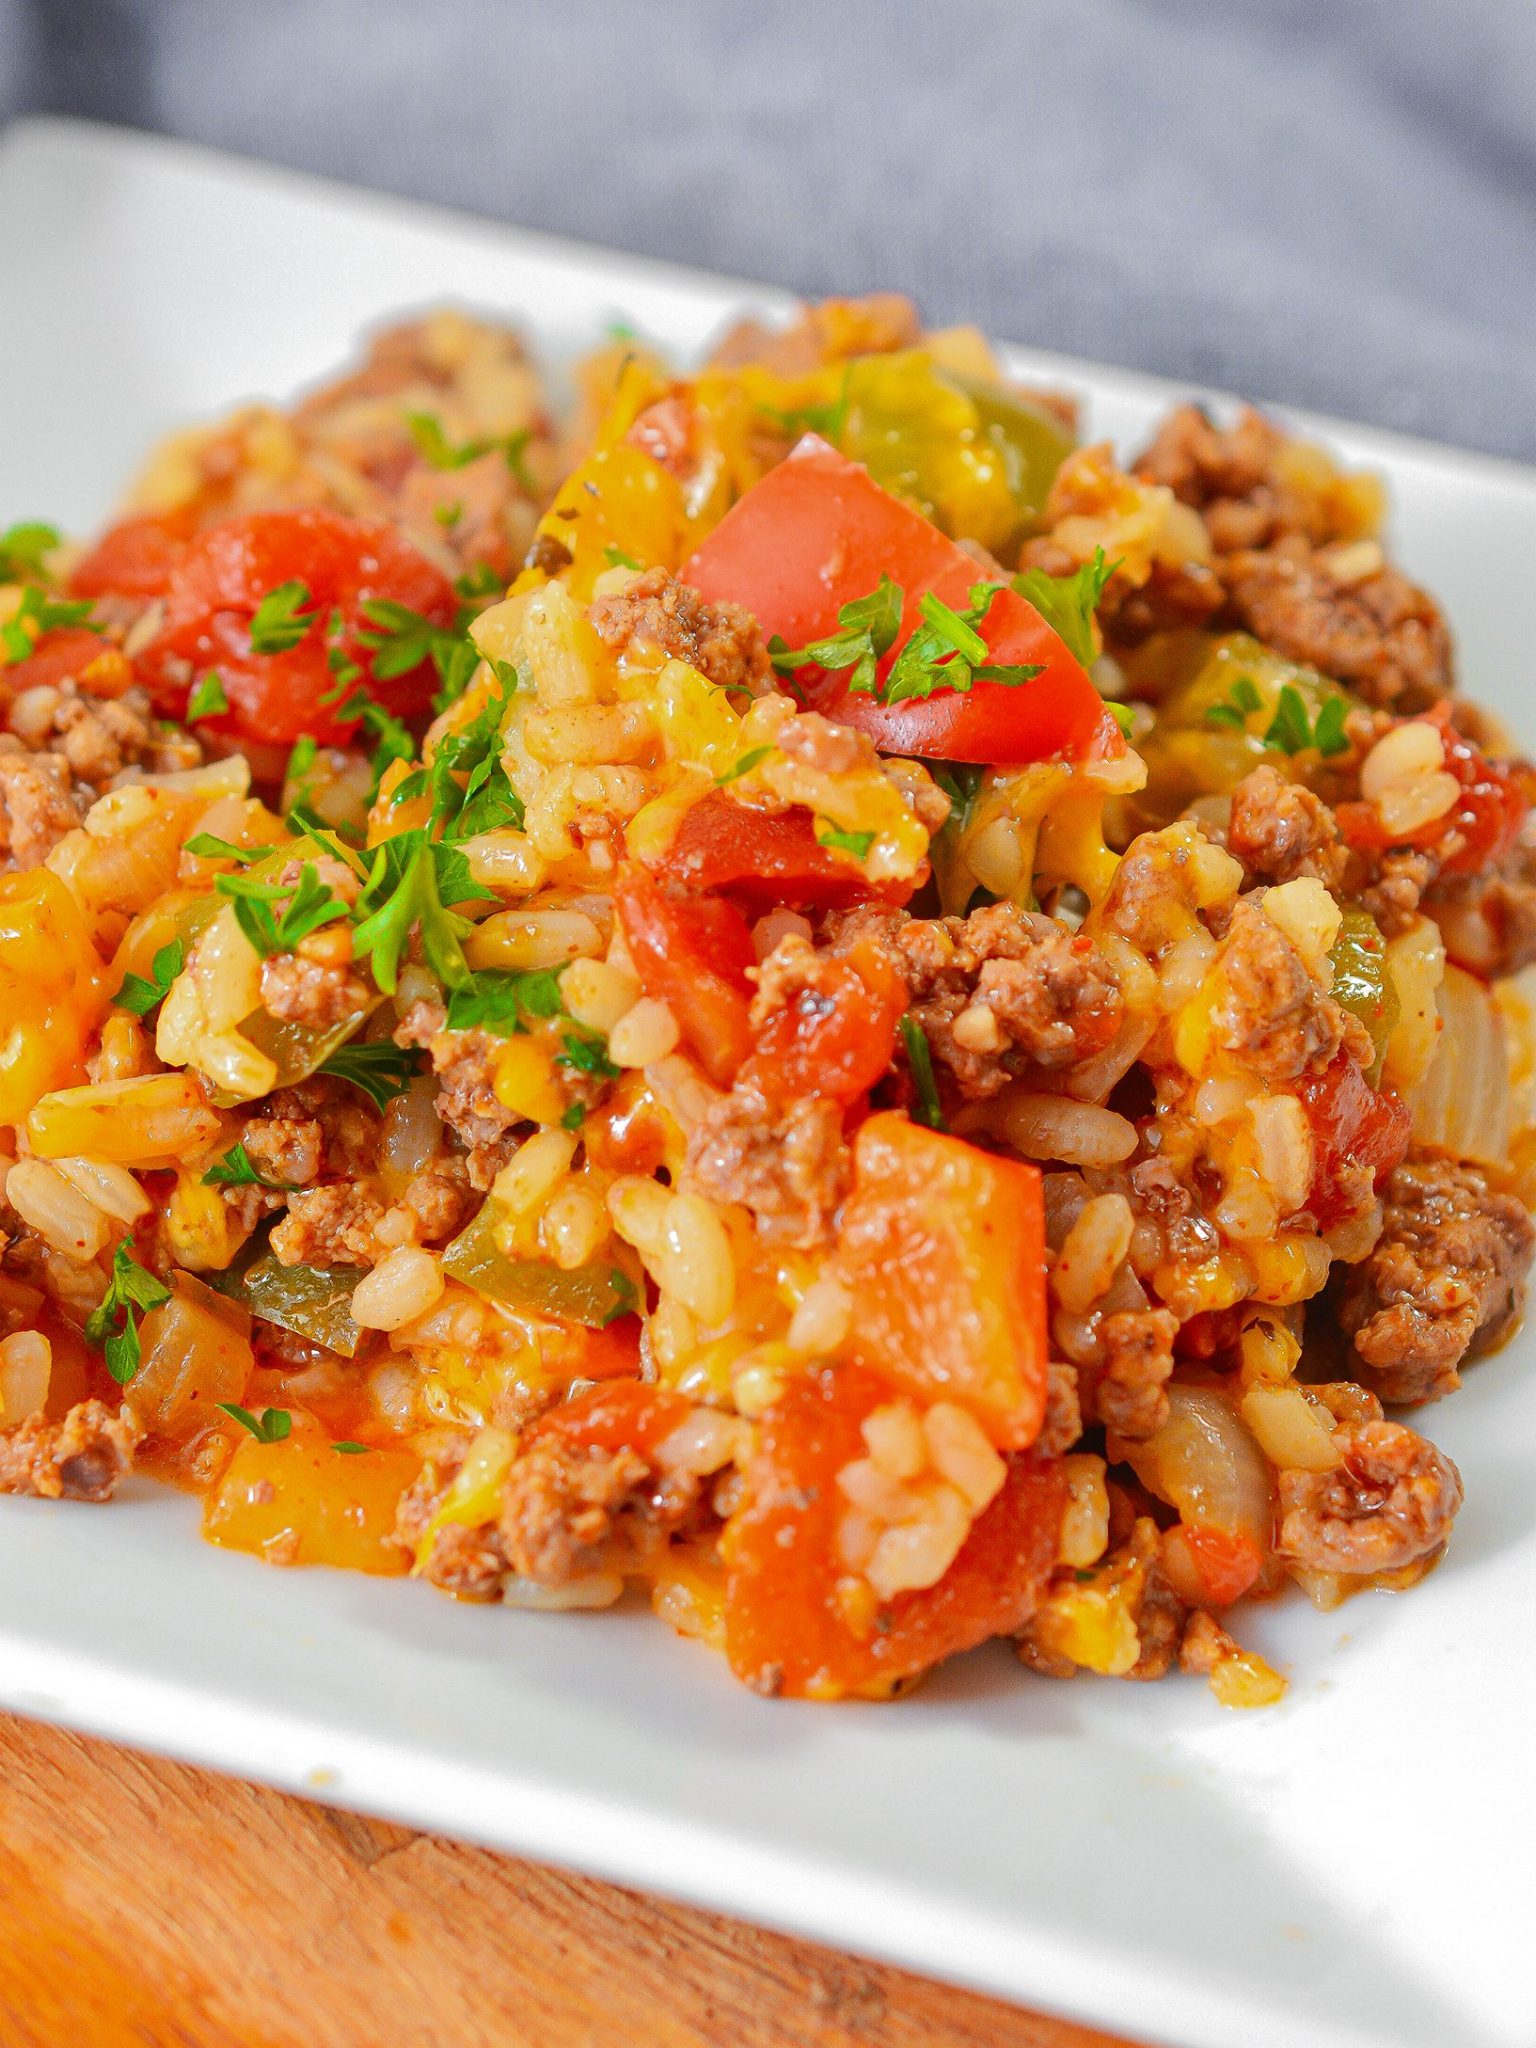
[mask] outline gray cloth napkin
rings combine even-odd
[[[934,320],[973,318],[1000,335],[1536,460],[1536,7],[1527,0],[829,0],[160,0],[0,0],[0,116],[34,108],[97,115],[583,238],[822,293],[893,285],[914,293]]]

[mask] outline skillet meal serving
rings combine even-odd
[[[583,364],[569,417],[557,417],[515,333],[448,311],[378,336],[361,366],[285,411],[252,406],[160,449],[118,521],[87,547],[32,522],[0,535],[0,1491],[105,1502],[130,1468],[202,1494],[207,1537],[272,1561],[417,1576],[458,1597],[548,1609],[606,1607],[633,1587],[763,1694],[893,1697],[950,1654],[998,1636],[1045,1676],[1204,1674],[1224,1705],[1267,1704],[1285,1682],[1232,1633],[1234,1604],[1299,1588],[1317,1605],[1414,1584],[1443,1554],[1462,1496],[1456,1467],[1408,1420],[1515,1327],[1533,1247],[1530,1023],[1518,976],[1536,956],[1536,778],[1495,720],[1460,693],[1445,620],[1383,552],[1381,487],[1260,416],[1177,408],[1129,466],[1081,437],[1069,397],[1014,386],[975,330],[925,331],[902,299],[827,302],[778,332],[744,321],[687,377],[619,330]]]

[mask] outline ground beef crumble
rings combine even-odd
[[[1498,1346],[1521,1315],[1536,1234],[1526,1210],[1514,1196],[1496,1192],[1478,1166],[1416,1147],[1385,1183],[1383,1234],[1368,1258],[1348,1272],[1339,1303],[1340,1320],[1373,1387],[1386,1402],[1419,1403],[1437,1399],[1457,1388],[1462,1360]]]
[[[263,961],[261,971],[261,1001],[268,1012],[280,1021],[298,1022],[322,1032],[361,1014],[368,1004],[370,993],[367,983],[344,962],[311,959],[296,953],[274,953]]]
[[[789,1246],[810,1249],[830,1237],[833,1217],[851,1182],[851,1152],[844,1139],[842,1111],[834,1101],[814,1096],[793,1099],[786,1109],[771,1108],[757,1090],[741,1084],[711,1105],[690,1131],[685,1177],[689,1187],[720,1204],[742,1204],[754,1215],[763,1234]]]
[[[661,569],[651,569],[618,594],[595,599],[590,614],[594,630],[605,645],[621,654],[634,647],[651,648],[690,664],[718,688],[761,694],[772,685],[772,668],[757,622],[745,609],[730,603],[712,604]]]
[[[1256,901],[1244,899],[1236,903],[1217,963],[1219,993],[1210,1013],[1215,1043],[1271,1082],[1283,1084],[1326,1065],[1345,1041],[1349,1020],[1308,967],[1299,950]]]
[[[100,1502],[108,1500],[131,1465],[138,1434],[131,1419],[115,1412],[99,1401],[91,1400],[73,1406],[60,1421],[49,1421],[39,1413],[12,1429],[0,1431],[0,1493]]]
[[[1340,1428],[1333,1438],[1341,1456],[1339,1466],[1324,1472],[1281,1471],[1278,1482],[1281,1521],[1277,1548],[1284,1554],[1313,1569],[1354,1575],[1399,1570],[1431,1556],[1446,1540],[1462,1500],[1461,1480],[1454,1464],[1432,1444],[1404,1425],[1385,1420]]]
[[[1233,790],[1230,816],[1225,835],[1226,849],[1242,862],[1252,882],[1278,884],[1304,877],[1320,879],[1334,892],[1340,890],[1349,856],[1330,809],[1303,784],[1285,780],[1273,766],[1265,764],[1246,776]]]

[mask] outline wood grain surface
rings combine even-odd
[[[0,2041],[4,2048],[1128,2048],[1109,2037],[718,1917],[0,1716]]]

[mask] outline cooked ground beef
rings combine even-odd
[[[772,669],[758,624],[747,611],[733,604],[712,604],[659,568],[644,573],[622,593],[594,600],[590,615],[594,629],[605,645],[622,653],[638,645],[687,662],[718,688],[760,694],[772,684]]]
[[[1334,892],[1341,886],[1348,855],[1330,809],[1304,785],[1284,779],[1273,766],[1263,765],[1244,778],[1233,790],[1230,817],[1225,836],[1226,849],[1242,862],[1252,882],[1278,884],[1302,877],[1321,879]]]
[[[384,1214],[384,1205],[368,1187],[353,1183],[334,1183],[290,1196],[287,1215],[271,1231],[270,1248],[282,1264],[319,1267],[366,1266],[377,1262],[385,1249],[378,1238],[378,1226]]]
[[[1060,1456],[1071,1450],[1082,1433],[1083,1425],[1077,1369],[1069,1363],[1053,1360],[1048,1363],[1045,1414],[1040,1433],[1033,1448],[1042,1457]]]
[[[55,753],[28,753],[13,736],[0,734],[0,845],[14,867],[23,869],[41,865],[59,842],[79,824],[84,810],[67,763]]]
[[[1193,1675],[1208,1675],[1224,1658],[1240,1653],[1240,1646],[1207,1610],[1197,1609],[1190,1613],[1179,1647],[1178,1658],[1180,1671]]]
[[[369,986],[345,962],[313,960],[296,953],[276,953],[263,960],[261,972],[261,1003],[278,1020],[301,1023],[322,1032],[362,1013],[370,998]]]
[[[1266,1079],[1282,1085],[1328,1064],[1345,1039],[1348,1019],[1311,972],[1295,945],[1257,902],[1245,899],[1234,905],[1230,926],[1218,958],[1219,993],[1210,1013],[1215,1043]]]
[[[901,913],[865,909],[833,918],[828,926],[833,945],[840,950],[863,938],[875,941],[909,988],[912,1016],[926,1036],[935,1061],[968,1100],[988,1097],[1031,1068],[1060,1071],[1104,1049],[1119,1029],[1124,1007],[1115,973],[1091,940],[1049,917],[1000,902],[975,911],[965,918],[913,919]]]
[[[1218,427],[1202,409],[1190,403],[1172,412],[1132,468],[1139,478],[1168,487],[1183,502],[1201,512],[1218,554],[1268,547],[1287,534],[1298,534],[1319,545],[1339,537],[1326,499],[1315,491],[1305,491],[1287,475],[1283,458],[1289,437],[1252,407],[1244,407],[1231,427]]]
[[[1314,1569],[1356,1575],[1399,1570],[1432,1555],[1446,1540],[1462,1500],[1461,1480],[1454,1464],[1432,1444],[1402,1424],[1375,1421],[1339,1429],[1334,1436],[1342,1462],[1325,1472],[1281,1471],[1278,1482],[1281,1517],[1278,1547],[1281,1552]]]
[[[1272,550],[1235,555],[1226,564],[1228,619],[1288,658],[1316,668],[1375,704],[1403,714],[1425,709],[1455,687],[1451,638],[1440,611],[1428,594],[1388,566],[1361,580],[1341,576],[1326,556],[1295,540]]]
[[[134,686],[117,698],[92,696],[68,682],[33,692],[13,709],[11,722],[26,744],[54,753],[63,759],[76,779],[99,792],[128,767],[141,767],[156,774],[194,767],[203,757],[203,749],[194,734],[155,718],[147,691]]]
[[[60,1422],[35,1415],[11,1430],[0,1431],[0,1493],[96,1501],[108,1500],[131,1465],[138,1435],[132,1422],[94,1399],[73,1406]]]
[[[430,1245],[444,1243],[460,1229],[478,1205],[477,1196],[469,1187],[459,1161],[420,1173],[407,1185],[401,1203],[417,1220],[419,1242]]]
[[[1495,1191],[1479,1167],[1416,1147],[1386,1181],[1383,1234],[1367,1260],[1349,1271],[1339,1303],[1340,1319],[1375,1390],[1388,1402],[1426,1402],[1456,1389],[1462,1359],[1494,1348],[1506,1337],[1522,1312],[1536,1232],[1518,1199]]]
[[[1101,1362],[1096,1368],[1080,1370],[1086,1413],[1129,1440],[1142,1440],[1150,1436],[1169,1415],[1165,1388],[1174,1366],[1173,1344],[1178,1332],[1178,1318],[1166,1308],[1144,1308],[1105,1314],[1098,1327]]]
[[[1473,875],[1439,879],[1425,892],[1424,907],[1439,923],[1451,959],[1472,972],[1489,979],[1510,976],[1536,961],[1536,845],[1523,837],[1498,865]]]
[[[505,1042],[484,1030],[451,1031],[445,1028],[446,1013],[441,1003],[422,999],[406,1011],[395,1034],[397,1044],[426,1048],[441,1084],[437,1100],[438,1115],[465,1145],[469,1180],[476,1189],[487,1190],[510,1153],[510,1134],[527,1120],[501,1102],[494,1089],[495,1068]]]
[[[787,1245],[808,1249],[828,1239],[834,1214],[851,1181],[851,1155],[844,1139],[842,1112],[836,1103],[820,1097],[798,1097],[783,1111],[771,1109],[756,1090],[741,1085],[712,1105],[690,1131],[685,1173],[690,1186],[716,1202],[743,1205],[754,1215],[763,1234]]]

